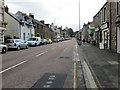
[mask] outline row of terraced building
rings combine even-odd
[[[103,48],[106,49],[119,53],[120,53],[120,0],[107,0],[107,1],[103,6],[93,18],[93,21],[83,25],[83,28],[81,33],[82,39],[85,39],[91,41],[91,43],[92,43],[97,46],[100,47],[100,43],[103,44]]]

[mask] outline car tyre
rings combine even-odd
[[[6,51],[6,48],[3,48],[2,50],[2,54],[6,53],[7,49]]]
[[[20,50],[20,46],[18,46],[17,48],[18,52]]]
[[[37,46],[37,43],[35,43],[35,46]]]
[[[26,48],[27,49],[30,47],[27,45]]]

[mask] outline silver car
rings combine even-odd
[[[2,44],[0,44],[0,53],[4,54],[4,52],[5,54],[7,50],[7,46]]]
[[[7,39],[5,43],[7,45],[8,49],[14,49],[21,50],[19,49],[24,48],[28,49],[29,47],[27,42],[23,40],[19,39]]]

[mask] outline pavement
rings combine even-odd
[[[119,78],[120,78],[119,71],[120,55],[114,52],[107,50],[101,50],[97,47],[87,43],[82,44],[81,42],[78,46],[78,52],[80,59],[84,59],[89,67],[91,71],[97,85],[100,90],[103,89],[114,90],[118,90],[120,81]],[[83,57],[85,58],[81,58],[81,55],[85,56]]]

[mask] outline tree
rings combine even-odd
[[[71,38],[74,34],[73,29],[72,28],[68,28],[68,33]]]

